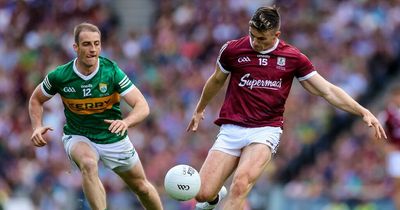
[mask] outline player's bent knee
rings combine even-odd
[[[89,158],[85,158],[80,161],[79,166],[80,169],[83,174],[97,174],[98,168],[97,161],[93,159]]]

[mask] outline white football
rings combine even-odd
[[[164,184],[165,190],[170,197],[176,200],[183,201],[189,200],[195,197],[198,192],[200,191],[201,181],[199,173],[193,167],[186,165],[176,165],[169,170],[166,175],[164,180]]]

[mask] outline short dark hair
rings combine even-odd
[[[277,30],[281,29],[280,28],[280,15],[276,6],[272,6],[268,7],[262,7],[258,8],[249,22],[249,25],[260,31]]]
[[[96,25],[90,23],[84,22],[75,26],[74,31],[74,40],[76,44],[79,44],[79,36],[82,31],[86,31],[95,32],[99,33],[99,34],[101,38],[101,33],[99,29]]]

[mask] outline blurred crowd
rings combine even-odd
[[[60,140],[64,121],[62,102],[56,96],[46,104],[44,124],[53,126],[54,131],[48,134],[49,144],[42,148],[34,148],[30,142],[31,128],[28,114],[27,103],[31,93],[49,71],[75,57],[73,49],[73,27],[78,23],[85,21],[98,25],[102,32],[102,55],[115,60],[145,96],[150,105],[151,115],[140,125],[129,130],[130,137],[138,151],[148,177],[157,186],[167,209],[191,209],[194,201],[179,203],[167,197],[163,189],[163,179],[167,170],[176,164],[185,163],[199,169],[218,131],[218,127],[212,123],[218,114],[224,95],[218,95],[209,106],[199,131],[193,134],[185,131],[205,81],[213,71],[220,47],[227,41],[247,34],[250,15],[260,6],[275,4],[280,8],[282,19],[282,39],[302,50],[311,60],[319,73],[357,99],[373,92],[380,94],[399,70],[400,50],[400,0],[377,1],[371,0],[338,1],[294,0],[269,1],[227,0],[153,0],[156,7],[153,22],[146,31],[132,31],[122,35],[120,14],[109,6],[119,2],[110,0],[70,0],[62,1],[40,0],[0,0],[0,209],[39,209],[43,210],[70,209],[88,209],[81,188],[80,175],[71,169]],[[297,176],[283,186],[283,194],[289,199],[328,199],[326,210],[335,209],[335,205],[346,205],[350,208],[377,200],[390,198],[392,191],[390,181],[384,170],[384,154],[365,124],[357,120],[351,128],[340,134],[332,148],[319,154],[314,164],[302,168]],[[249,198],[249,209],[266,209],[263,196],[270,195],[268,189],[279,182],[278,172],[286,167],[290,161],[298,156],[304,145],[311,145],[334,124],[333,116],[345,114],[334,109],[324,101],[304,91],[296,81],[286,105],[284,132],[278,152]],[[138,202],[117,176],[102,167],[100,173],[108,195],[110,210],[140,209]]]

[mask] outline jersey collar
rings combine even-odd
[[[274,46],[269,49],[262,51],[261,51],[258,53],[265,54],[269,53],[273,51],[277,48],[280,41],[278,38],[277,38],[275,42]],[[249,38],[249,41],[252,48],[254,49],[251,41],[251,38]]]
[[[99,69],[100,60],[98,59],[97,67],[96,67],[95,71],[88,75],[84,75],[78,71],[77,66],[76,68],[76,64],[77,58],[74,59],[73,68],[74,72],[81,78],[86,81],[89,80],[95,76]]]

